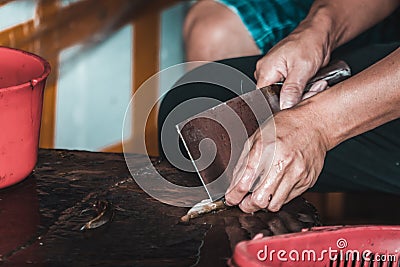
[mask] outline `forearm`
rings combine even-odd
[[[327,150],[331,149],[343,141],[379,126],[385,123],[400,117],[400,48],[385,58],[369,68],[355,76],[299,104],[297,109],[301,112],[305,112],[304,116],[311,114],[312,120],[320,122],[317,127],[326,140],[325,141]]]
[[[379,22],[392,13],[400,4],[400,0],[316,0],[312,6],[308,15],[305,20],[301,23],[300,27],[307,25],[317,29],[321,35],[326,35],[326,46],[329,53],[339,46],[345,43]]]
[[[314,76],[321,67],[326,65],[330,60],[331,53],[335,48],[344,43],[378,22],[387,16],[399,6],[400,0],[315,0],[307,16],[292,33],[282,40],[276,45],[261,59],[257,62],[255,76],[259,88],[284,80],[281,92],[280,104],[282,109],[287,109],[292,107],[301,101],[304,87],[309,79]]]

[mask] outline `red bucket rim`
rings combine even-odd
[[[32,82],[34,79],[36,84],[41,82],[47,78],[51,71],[51,68],[49,62],[43,58],[33,53],[23,50],[4,46],[0,46],[0,50],[10,50],[33,58],[37,60],[42,64],[43,68],[43,72],[37,77],[35,77],[26,82],[10,86],[0,88],[1,92],[16,90],[27,87],[32,85]]]

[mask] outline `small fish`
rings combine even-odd
[[[111,204],[107,201],[101,200],[99,200],[93,205],[96,210],[98,214],[97,216],[88,222],[83,226],[80,229],[81,231],[86,230],[95,229],[100,227],[110,222],[112,219],[114,215],[114,210]]]
[[[188,212],[187,214],[180,218],[181,222],[189,222],[189,220],[198,217],[203,214],[209,213],[215,211],[227,209],[228,207],[225,203],[225,199],[223,199],[217,200],[213,202],[209,199],[206,199],[202,201],[193,206]]]

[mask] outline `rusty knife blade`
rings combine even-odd
[[[214,201],[222,197],[229,185],[232,177],[233,169],[243,148],[245,142],[264,121],[271,117],[273,113],[279,111],[279,99],[278,94],[281,86],[273,85],[249,92],[196,115],[180,123],[176,127],[193,164],[211,200]]]

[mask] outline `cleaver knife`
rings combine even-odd
[[[280,110],[279,99],[279,92],[283,83],[277,83],[266,87],[243,94],[200,113],[187,119],[176,126],[178,133],[202,183],[211,201],[217,200],[223,197],[232,179],[233,170],[238,160],[244,146],[245,142],[260,126],[264,122]],[[327,80],[329,87],[347,78],[351,75],[350,67],[343,61],[339,60],[332,62],[321,70],[307,83],[304,92],[307,92],[314,83],[321,80]]]

